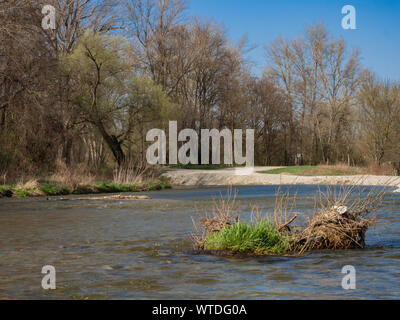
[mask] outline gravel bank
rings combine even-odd
[[[238,186],[255,185],[328,185],[344,184],[353,185],[384,186],[386,185],[399,187],[397,192],[400,192],[400,177],[386,176],[361,175],[353,176],[304,176],[261,174],[256,172],[276,169],[278,167],[258,167],[252,172],[247,170],[239,171],[235,169],[207,170],[170,169],[162,175],[171,179],[172,185],[189,186],[221,186],[234,185]]]

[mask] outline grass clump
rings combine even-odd
[[[34,192],[31,190],[20,189],[16,189],[12,192],[19,197],[23,198],[26,197],[30,197],[34,196]]]
[[[12,197],[13,195],[12,187],[9,185],[0,185],[0,198],[5,197]]]
[[[44,195],[40,188],[40,185],[37,180],[30,180],[22,184],[21,182],[15,185],[11,188],[12,193],[19,197],[31,197],[40,196]]]
[[[288,253],[290,249],[289,238],[287,235],[282,236],[282,235],[274,224],[266,218],[253,223],[245,223],[239,222],[231,226],[223,228],[220,232],[212,233],[205,239],[204,246],[204,250],[226,250],[239,253],[253,253],[257,255],[283,255]]]
[[[160,180],[159,185],[161,189],[172,189],[172,186],[169,184],[170,183],[164,180]]]
[[[41,191],[46,195],[49,196],[68,195],[73,193],[73,188],[66,186],[59,185],[55,184],[45,184],[40,187]]]
[[[105,182],[101,182],[103,183],[97,183],[96,185],[99,193],[109,193],[128,192],[136,192],[138,188],[138,186],[134,184],[129,184],[115,183],[111,182],[109,183]]]
[[[0,185],[0,193],[6,192],[7,190],[11,190],[11,186],[9,185]]]

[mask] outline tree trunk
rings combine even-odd
[[[114,157],[118,164],[118,166],[121,166],[125,159],[125,155],[122,149],[121,143],[116,136],[112,135],[109,135],[105,129],[102,123],[97,123],[96,125],[98,128],[100,132],[106,143],[112,152]]]
[[[6,116],[6,110],[7,106],[4,106],[2,110],[1,118],[0,123],[0,128],[3,128],[5,126]]]

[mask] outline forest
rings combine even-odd
[[[361,63],[362,53],[343,40],[332,37],[323,22],[306,26],[303,33],[294,38],[277,37],[273,42],[256,44],[265,48],[265,66],[257,73],[248,54],[253,48],[244,35],[240,41],[231,40],[225,27],[203,17],[191,17],[187,12],[188,3],[183,0],[4,0],[0,5],[0,183],[30,177],[46,177],[63,171],[103,177],[112,175],[113,170],[122,167],[138,168],[146,166],[147,132],[153,128],[168,129],[169,121],[177,121],[178,131],[189,127],[200,134],[201,129],[255,130],[255,164],[261,166],[276,166],[334,164],[369,167],[372,173],[400,174],[400,84],[390,79],[381,79]],[[44,29],[42,7],[49,4],[56,9],[56,29]]]

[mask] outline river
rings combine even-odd
[[[44,198],[32,199],[0,199],[0,296],[21,299],[400,299],[400,194],[390,193],[385,197],[384,206],[378,212],[378,222],[366,235],[367,248],[362,250],[314,252],[299,258],[286,257],[230,258],[193,254],[190,235],[193,230],[191,217],[211,208],[213,198],[225,192],[227,188],[201,188],[168,190],[149,194],[153,200],[123,201],[94,200],[48,201]],[[265,212],[272,212],[277,187],[271,186],[256,187],[237,187],[243,213],[249,213],[252,206],[256,205]],[[290,189],[298,194],[298,210],[310,213],[314,205],[313,198],[318,188],[311,186],[297,186]],[[56,270],[56,290],[43,290],[41,286],[42,277],[41,270],[44,265],[53,265]],[[344,290],[341,285],[344,275],[341,271],[346,264],[356,267],[357,290]]]

